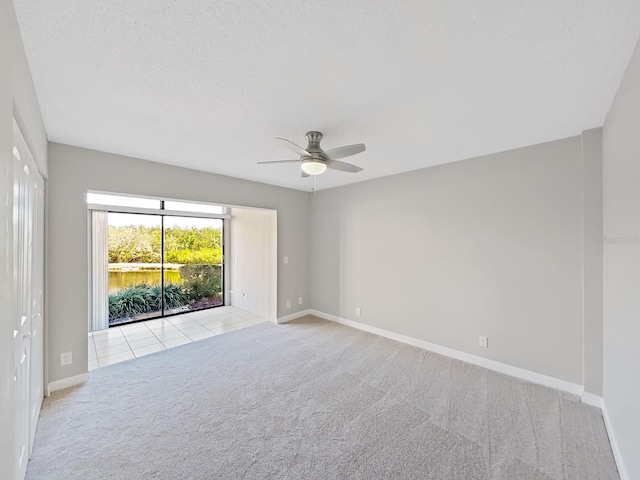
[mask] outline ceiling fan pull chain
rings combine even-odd
[[[313,189],[313,198],[314,204],[316,201],[316,193],[317,191],[316,186],[316,182],[317,176],[314,175],[313,178],[313,184],[314,182]]]

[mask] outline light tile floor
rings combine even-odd
[[[266,320],[254,314],[232,306],[226,306],[141,322],[89,333],[88,341],[89,351],[89,370],[95,369],[206,338],[260,323]]]

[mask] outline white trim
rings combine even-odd
[[[312,309],[308,313],[330,321],[372,333],[420,348],[476,365],[511,376],[580,396],[583,392],[583,386],[575,383],[570,382],[496,361],[432,343],[375,327],[366,324],[317,311]]]
[[[201,212],[196,212],[176,210],[155,209],[139,207],[116,206],[112,205],[87,203],[88,210],[106,211],[112,213],[127,213],[157,215],[177,216],[216,219],[231,219],[231,214],[216,214]]]
[[[53,392],[75,386],[83,383],[87,381],[89,377],[89,373],[82,373],[84,374],[77,375],[52,382],[49,383],[47,387],[47,396],[50,396]]]
[[[586,404],[602,409],[603,409],[604,405],[603,397],[584,391],[581,395],[581,401]]]
[[[606,402],[603,401],[602,408],[602,412],[605,426],[608,434],[609,440],[617,467],[620,478],[620,480],[630,480],[629,476],[624,465],[622,454],[619,448],[610,418],[609,417],[608,410],[606,406]]]
[[[320,317],[321,315],[317,312],[313,310],[308,309],[278,318],[276,322],[278,324],[282,324],[302,317],[311,314],[313,314]]]

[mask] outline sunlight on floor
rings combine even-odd
[[[89,353],[89,371],[98,368],[206,338],[267,321],[254,314],[232,306],[225,306],[216,308],[141,322],[89,333],[88,341]]]

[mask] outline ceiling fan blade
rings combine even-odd
[[[298,145],[294,143],[287,139],[279,137],[275,137],[275,138],[284,142],[286,142],[285,144],[288,148],[296,153],[301,156],[310,156],[309,152],[308,152]]]
[[[363,152],[366,148],[364,144],[353,144],[355,145],[350,145],[336,148],[325,151],[325,153],[331,160],[335,160],[343,158],[357,154]]]
[[[284,163],[292,163],[301,161],[298,159],[294,159],[296,160],[283,160],[271,161],[267,161],[257,162],[257,164],[265,164]]]
[[[363,170],[363,168],[357,166],[349,163],[338,161],[332,160],[326,163],[329,169],[333,169],[348,172],[355,173],[359,172]]]

